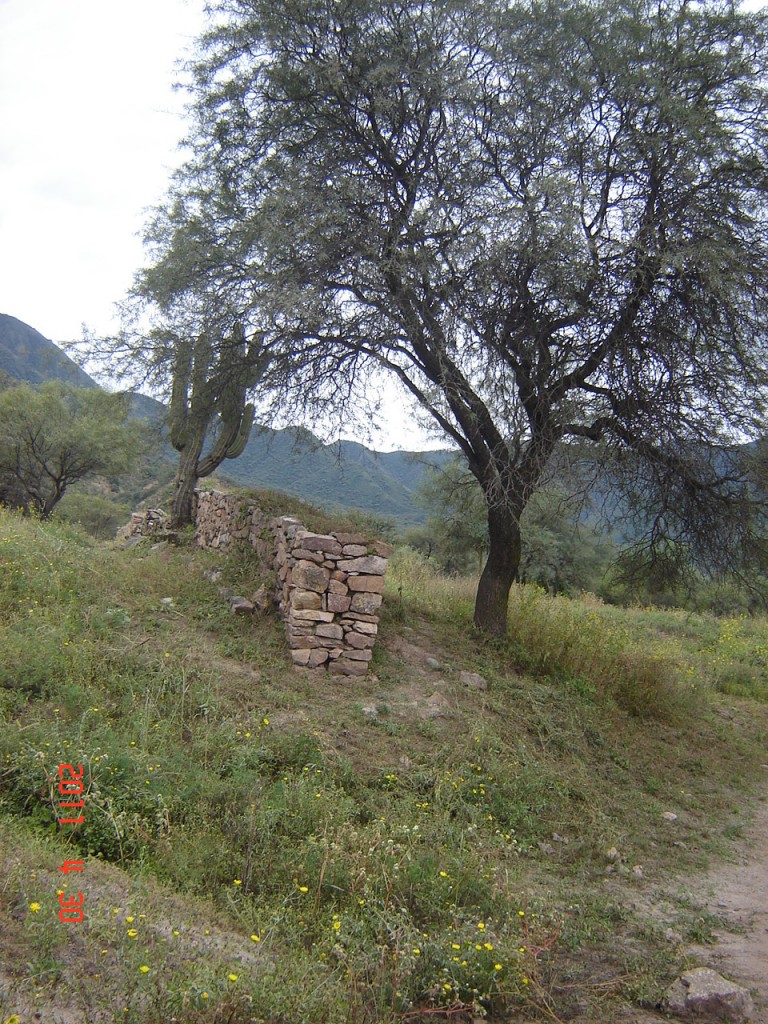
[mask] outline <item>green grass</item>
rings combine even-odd
[[[393,557],[372,678],[345,681],[292,669],[277,616],[248,621],[231,615],[218,590],[225,585],[247,595],[268,579],[256,558],[178,547],[121,549],[96,543],[66,524],[37,524],[0,512],[0,859],[5,869],[0,898],[0,961],[21,965],[13,976],[0,975],[0,1015],[68,1006],[87,1018],[143,1024],[172,1017],[184,1024],[202,1021],[385,1024],[421,1010],[465,1006],[492,1017],[518,1011],[551,1019],[589,1002],[598,1021],[609,999],[650,1000],[678,967],[660,932],[625,910],[623,893],[695,869],[728,850],[747,822],[746,807],[766,745],[766,712],[759,678],[729,690],[722,665],[759,667],[768,632],[763,622],[608,608],[592,600],[566,601],[523,586],[512,592],[509,639],[492,644],[471,629],[472,583],[441,578],[407,550]],[[58,764],[84,765],[86,822],[63,835],[54,824]],[[86,921],[60,924],[56,892],[84,892]],[[488,689],[465,689],[462,670],[482,674]],[[64,859],[84,859],[83,875],[58,872]],[[708,920],[680,903],[679,921]],[[620,852],[609,876],[606,852]],[[679,816],[672,826],[661,815],[669,809]],[[641,863],[647,883],[631,873]],[[320,516],[312,528],[331,528]]]

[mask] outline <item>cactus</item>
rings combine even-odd
[[[208,476],[224,459],[233,459],[242,454],[249,438],[254,416],[254,405],[246,404],[240,413],[233,415],[229,422],[222,421],[219,433],[213,446],[204,458],[198,461],[198,477]]]
[[[242,328],[238,327],[232,337],[219,346],[214,346],[206,333],[193,342],[177,340],[174,374],[168,420],[171,443],[181,454],[176,476],[172,513],[173,525],[178,527],[190,521],[192,495],[197,479],[211,474],[225,458],[233,459],[242,454],[250,435],[255,413],[253,404],[247,402],[248,391],[257,383],[266,362],[256,341],[247,344]],[[202,455],[207,432],[217,418],[218,422],[217,436],[210,450]]]

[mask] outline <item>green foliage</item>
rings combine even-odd
[[[49,516],[69,485],[96,473],[112,475],[125,471],[142,448],[142,431],[136,422],[127,423],[128,410],[125,396],[113,395],[97,390],[50,382],[36,389],[24,384],[9,388],[0,393],[0,498],[10,505],[34,511],[44,518]]]
[[[332,5],[300,0],[278,7],[263,0],[228,0],[212,7],[222,20],[201,41],[192,68],[192,156],[175,178],[168,203],[153,223],[154,275],[162,296],[181,274],[191,298],[247,311],[246,333],[270,346],[272,411],[320,419],[366,407],[363,381],[383,369],[392,373],[465,457],[488,509],[489,554],[478,588],[475,622],[490,633],[504,633],[507,594],[520,569],[520,518],[532,495],[550,479],[563,443],[592,450],[626,500],[634,530],[653,549],[685,544],[701,566],[729,567],[754,550],[756,497],[736,441],[761,434],[768,383],[764,343],[768,288],[766,149],[766,16],[727,2],[573,0],[567,5],[494,1],[457,8],[455,3],[353,0]],[[560,587],[559,567],[541,568]]]
[[[56,508],[56,515],[69,522],[79,524],[88,533],[94,537],[105,540],[114,538],[116,530],[128,521],[132,510],[132,506],[99,494],[75,489],[70,489]]]

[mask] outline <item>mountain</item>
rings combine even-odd
[[[447,451],[378,453],[350,440],[326,445],[304,428],[275,429],[254,428],[246,449],[238,459],[224,461],[217,470],[217,476],[241,486],[275,489],[330,509],[357,509],[407,526],[423,522],[427,514],[416,502],[416,492],[428,467],[443,465],[450,455]],[[9,315],[0,314],[0,387],[5,375],[35,385],[54,379],[88,387],[97,387],[97,383],[54,344],[33,328]],[[133,416],[158,422],[165,416],[165,407],[154,399],[138,394],[132,396]],[[157,458],[149,474],[155,479],[171,475],[178,456],[164,439],[161,461],[168,471],[158,472]]]
[[[38,331],[19,320],[6,314],[0,314],[0,368],[15,379],[32,384],[39,384],[52,380],[59,380],[82,387],[97,387],[95,381],[51,341],[47,339]]]
[[[222,463],[217,472],[238,483],[251,487],[276,489],[325,507],[356,508],[378,516],[396,520],[401,525],[412,525],[423,521],[426,514],[416,501],[416,492],[428,468],[443,465],[451,454],[445,451],[379,453],[353,441],[340,441],[326,446],[307,430],[300,428],[277,430],[255,427],[246,449],[238,459]]]

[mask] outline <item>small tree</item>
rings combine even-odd
[[[125,396],[109,394],[97,389],[81,388],[57,382],[51,382],[36,388],[23,384],[0,391],[0,501],[7,505],[37,512],[44,519],[49,516],[70,485],[92,474],[117,474],[127,469],[137,450],[138,424],[127,421],[128,407]]]

